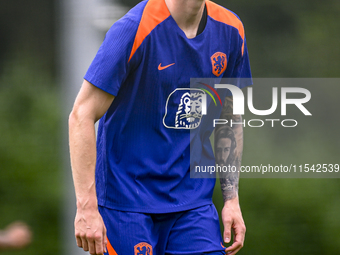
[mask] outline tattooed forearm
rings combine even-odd
[[[241,123],[243,118],[239,115],[233,115],[233,101],[232,97],[226,97],[222,110],[221,115],[221,119],[224,119],[228,121],[228,123],[224,125],[220,125],[216,126],[215,133],[215,154],[216,162],[219,166],[224,167],[227,171],[220,173],[220,180],[224,201],[230,200],[237,196],[238,192],[239,175],[239,171],[241,164],[242,153],[243,147],[243,128],[242,124],[230,124],[233,123]]]

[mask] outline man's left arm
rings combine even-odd
[[[246,229],[239,203],[238,191],[239,181],[239,173],[243,149],[243,127],[241,115],[233,115],[233,97],[226,97],[221,114],[221,119],[224,119],[228,121],[226,129],[230,129],[232,144],[229,150],[228,158],[225,163],[228,170],[227,172],[220,175],[220,181],[224,202],[224,206],[221,214],[224,227],[223,238],[224,242],[229,243],[231,239],[231,232],[233,232],[234,236],[233,244],[225,249],[227,254],[234,255],[243,247]],[[218,140],[215,140],[215,151],[216,153]],[[218,130],[221,127],[217,126],[215,132],[215,137]]]

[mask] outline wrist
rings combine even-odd
[[[98,210],[98,206],[97,199],[95,198],[82,198],[84,199],[78,198],[77,201],[76,206],[77,204],[77,210],[80,211],[89,211]]]
[[[224,201],[224,206],[234,205],[237,204],[238,206],[239,202],[239,198],[237,193],[233,198],[228,199]]]

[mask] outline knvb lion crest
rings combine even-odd
[[[168,128],[181,129],[195,129],[200,125],[202,117],[206,114],[206,95],[204,91],[200,89],[190,89],[181,88],[179,89],[175,89],[169,96],[167,100],[164,118],[163,117],[163,122],[164,126]]]
[[[153,254],[152,247],[151,245],[145,242],[141,242],[134,246],[134,255],[151,255]]]
[[[216,52],[211,56],[212,70],[213,74],[218,77],[226,70],[227,64],[227,57],[225,53],[220,52]]]

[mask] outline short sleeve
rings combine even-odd
[[[248,52],[246,38],[244,34],[244,39],[240,38],[238,46],[237,56],[233,70],[231,76],[230,76],[239,88],[241,88],[252,85],[252,78],[250,65]]]
[[[246,39],[244,36],[244,48],[242,53],[242,50],[241,50],[235,66],[234,73],[234,75],[233,76],[237,78],[251,78],[251,72],[249,58],[247,47]]]
[[[116,96],[121,85],[127,77],[129,68],[129,58],[136,32],[138,28],[138,23],[128,18],[123,17],[112,26],[107,33],[104,40],[84,77],[84,79],[99,88],[111,94]]]

